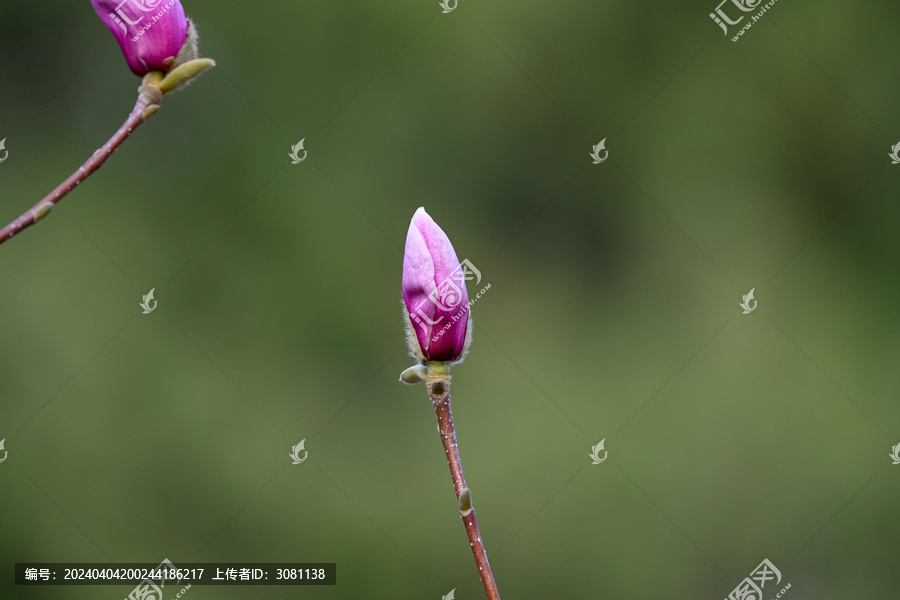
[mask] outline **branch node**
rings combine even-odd
[[[36,223],[46,217],[53,209],[55,205],[51,202],[47,201],[40,204],[31,211],[34,223]]]
[[[472,498],[470,489],[465,487],[459,497],[459,505],[461,516],[466,517],[470,515],[473,511],[472,504]]]

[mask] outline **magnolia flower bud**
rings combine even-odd
[[[413,355],[421,361],[459,361],[465,356],[471,331],[468,296],[465,285],[465,273],[447,236],[421,206],[413,216],[408,232],[403,263],[402,292],[408,318],[410,348]]]
[[[129,67],[137,75],[141,77],[152,71],[166,72],[170,70],[188,37],[189,24],[180,0],[91,0],[96,12],[112,32],[124,54]]]

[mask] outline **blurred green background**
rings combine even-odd
[[[402,249],[410,217],[423,204],[492,287],[472,309],[477,328],[470,357],[454,370],[453,397],[461,454],[503,598],[723,598],[766,557],[781,570],[788,598],[895,599],[900,588],[900,470],[887,455],[898,442],[900,173],[887,154],[900,139],[898,3],[780,1],[735,44],[708,18],[717,2],[466,2],[444,15],[438,2],[241,3],[186,0],[186,11],[199,25],[203,51],[220,65],[175,97],[45,221],[0,247],[0,436],[10,454],[0,466],[0,598],[123,599],[131,587],[15,587],[12,564],[29,561],[136,562],[336,562],[339,582],[335,587],[192,587],[188,599],[384,598],[483,598],[425,389],[396,382],[406,357],[400,306]],[[138,86],[108,30],[85,1],[0,4],[0,132],[10,156],[0,166],[0,220],[9,223],[72,172],[125,120]],[[310,458],[294,467],[287,454],[303,438]],[[303,137],[309,158],[292,166],[287,153]],[[610,158],[594,166],[588,153],[604,137]],[[137,304],[153,287],[159,308],[145,316]],[[744,316],[738,303],[753,287],[759,308]],[[588,453],[605,438],[606,462],[592,466]]]

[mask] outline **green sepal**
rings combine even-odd
[[[427,369],[424,365],[418,364],[420,365],[415,365],[403,371],[400,376],[400,381],[409,385],[413,385],[425,382],[427,374]]]
[[[214,61],[206,58],[190,60],[177,66],[167,73],[160,83],[159,87],[163,94],[168,94],[188,84],[204,72],[215,65]]]

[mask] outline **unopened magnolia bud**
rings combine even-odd
[[[400,381],[407,384],[412,385],[425,382],[426,381],[427,369],[424,365],[415,365],[403,371],[400,376]]]
[[[413,216],[407,235],[403,264],[402,291],[411,330],[409,338],[412,355],[424,361],[460,361],[465,354],[469,321],[469,304],[465,283],[465,276],[453,247],[448,237],[423,208],[419,208]]]
[[[189,24],[180,0],[146,0],[126,2],[119,0],[91,0],[97,14],[114,35],[126,59],[129,67],[138,77],[152,71],[166,72],[170,69],[188,37]]]

